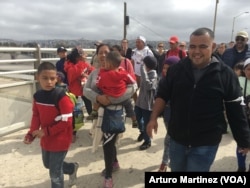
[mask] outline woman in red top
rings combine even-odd
[[[70,92],[77,96],[81,96],[82,100],[83,100],[88,114],[90,114],[92,110],[92,105],[91,101],[84,96],[83,91],[83,87],[82,82],[83,80],[88,78],[88,76],[94,69],[94,67],[89,64],[86,60],[86,56],[84,52],[81,47],[77,47],[71,50],[73,51],[67,56],[67,60],[64,65],[64,69],[67,74],[68,82],[68,88]],[[74,141],[75,137],[73,140]]]

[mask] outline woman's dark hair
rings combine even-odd
[[[99,51],[102,46],[107,46],[111,52],[112,51],[113,51],[111,46],[108,44],[103,43],[99,45],[98,45],[96,50],[96,54],[98,54]]]
[[[68,60],[74,64],[76,64],[78,60],[78,58],[82,56],[84,54],[84,50],[83,52],[82,48],[78,47],[74,47],[76,48],[73,48],[71,52],[67,57]]]
[[[244,70],[244,61],[239,61],[241,62],[236,63],[233,68],[233,70],[240,70],[240,74],[241,76],[245,76],[245,74],[243,70]]]
[[[121,46],[117,45],[113,45],[112,48],[115,49],[113,48],[117,49],[118,52],[121,52],[122,50]]]

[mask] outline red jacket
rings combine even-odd
[[[54,151],[52,152],[61,151],[67,151],[72,141],[72,133],[73,129],[72,122],[72,114],[74,106],[69,97],[64,93],[60,98],[58,102],[58,106],[56,106],[55,97],[55,92],[56,88],[50,91],[41,90],[37,91],[34,95],[33,107],[32,108],[33,112],[32,117],[30,129],[28,133],[30,134],[34,131],[39,129],[43,129],[45,134],[40,140],[40,144],[42,148],[47,151]],[[56,117],[61,115],[65,117],[65,118],[61,120],[55,120]]]
[[[81,81],[82,77],[81,74],[82,76],[83,71],[87,70],[87,73],[90,74],[94,69],[95,68],[88,63],[83,61],[79,61],[75,64],[71,63],[70,61],[66,61],[64,65],[64,69],[67,74],[68,83],[68,87],[69,91],[76,95],[77,96],[83,96],[83,89],[81,85]]]

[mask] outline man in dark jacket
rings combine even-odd
[[[122,48],[121,54],[122,56],[129,59],[130,60],[131,60],[132,52],[132,48],[128,47],[128,40],[127,39],[123,39],[121,42],[121,50]]]
[[[248,41],[248,33],[245,31],[241,31],[237,33],[235,39],[236,42],[234,46],[231,48],[226,49],[222,56],[222,60],[225,61],[223,62],[232,68],[234,68],[235,64],[239,63],[239,62],[243,61],[247,58],[250,57],[250,48],[247,43]]]
[[[154,55],[157,60],[157,65],[156,70],[158,75],[158,79],[160,79],[162,76],[162,72],[163,66],[165,59],[166,53],[164,49],[164,44],[163,42],[159,42],[157,45],[157,50],[154,49],[153,46],[152,46],[148,44],[149,49],[150,48]]]
[[[225,120],[224,111],[225,106],[228,119],[233,135],[242,153],[246,154],[250,147],[250,131],[242,104],[242,94],[238,79],[232,69],[227,66],[216,58],[212,54],[217,45],[214,42],[214,35],[213,31],[207,28],[199,28],[190,35],[189,50],[189,56],[177,64],[169,68],[167,76],[160,81],[155,103],[148,127],[147,132],[152,138],[152,129],[156,133],[158,128],[157,119],[165,107],[166,103],[170,100],[171,115],[168,130],[170,137],[170,146],[169,150],[171,171],[209,171],[214,160],[225,129],[227,125]]]
[[[60,60],[56,62],[56,67],[57,71],[61,72],[63,73],[65,77],[63,81],[64,83],[68,84],[67,75],[65,71],[64,70],[64,65],[67,55],[67,50],[66,48],[62,46],[63,47],[58,47],[57,51],[58,57],[59,55]]]

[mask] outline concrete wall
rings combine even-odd
[[[29,127],[30,121],[31,119],[32,107],[33,85],[34,84],[28,84],[30,85],[14,86],[16,87],[6,88],[0,89],[0,112],[1,116],[0,121],[0,136],[2,136],[19,130],[25,128]]]

